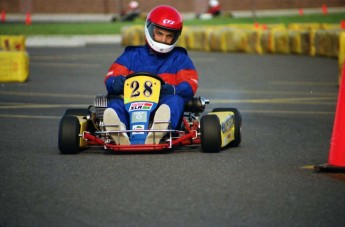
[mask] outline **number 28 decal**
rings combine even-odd
[[[130,86],[132,90],[131,94],[131,98],[138,97],[142,94],[141,93],[146,97],[150,97],[152,94],[152,87],[153,85],[151,81],[146,81],[142,84],[143,86],[144,87],[140,87],[140,83],[137,81],[133,81],[130,85]]]

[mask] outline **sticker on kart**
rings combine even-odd
[[[146,101],[146,103],[139,103],[142,104],[146,104],[142,107],[147,107],[148,103],[150,102],[154,103],[158,103],[159,99],[160,90],[161,86],[161,82],[157,79],[149,76],[141,76],[139,77],[131,77],[127,79],[126,78],[124,89],[124,98],[125,96],[124,102],[125,104],[133,102]]]

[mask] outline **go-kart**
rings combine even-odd
[[[103,121],[103,114],[107,106],[108,102],[113,96],[106,94],[100,94],[95,97],[94,104],[84,109],[67,109],[60,121],[59,127],[58,146],[61,154],[76,154],[83,150],[92,147],[98,147],[104,149],[109,153],[124,152],[145,152],[168,151],[178,147],[201,144],[201,151],[209,153],[216,153],[227,147],[237,147],[241,142],[241,116],[239,111],[235,108],[216,108],[207,114],[200,117],[209,101],[203,97],[195,97],[185,104],[184,114],[180,129],[166,129],[154,130],[150,128],[153,122],[151,114],[157,108],[161,86],[165,83],[160,77],[153,74],[145,73],[136,73],[127,76],[125,82],[123,99],[130,118],[130,128],[126,130],[106,130],[107,126],[115,126],[113,125],[106,125]],[[145,144],[145,139],[148,133],[163,132],[167,134],[157,143],[149,144]],[[128,134],[130,141],[129,145],[116,144],[112,137],[117,136],[124,132]]]

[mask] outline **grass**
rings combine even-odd
[[[56,35],[60,34],[67,35],[82,34],[86,35],[91,34],[120,34],[121,28],[126,25],[123,23],[107,23],[38,23],[36,24],[34,23],[29,26],[22,24],[18,23],[0,24],[0,34],[15,35]]]
[[[340,24],[341,20],[345,20],[345,16],[344,13],[335,13],[326,15],[320,14],[313,14],[300,16],[298,15],[292,16],[262,17],[258,17],[255,19],[251,17],[249,18],[237,18],[225,17],[217,18],[210,20],[196,20],[186,21],[185,25],[189,25],[190,22],[192,25],[205,24],[215,25],[228,24],[234,24],[238,23],[239,24],[249,23],[250,24],[255,22],[269,24],[274,24],[281,23],[285,24],[296,23],[331,23]]]
[[[65,35],[72,35],[77,34],[81,35],[100,34],[120,34],[122,27],[135,24],[140,25],[144,24],[144,19],[138,19],[133,22],[118,22],[110,23],[112,22],[96,23],[33,23],[29,26],[27,26],[23,23],[0,23],[0,35],[56,35],[60,34]],[[326,23],[339,24],[345,17],[343,13],[334,13],[326,15],[318,14],[298,16],[300,15],[292,16],[268,17],[259,17],[254,20],[254,18],[237,18],[225,17],[225,16],[208,20],[200,20],[194,19],[185,21],[183,25],[188,26],[213,25],[238,24],[253,23],[255,21],[259,23],[269,24],[284,23],[282,24],[297,23]]]

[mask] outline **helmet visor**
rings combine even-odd
[[[148,23],[147,28],[150,36],[155,42],[162,43],[168,45],[172,45],[176,43],[181,33],[181,30],[169,29],[159,26],[148,21]]]

